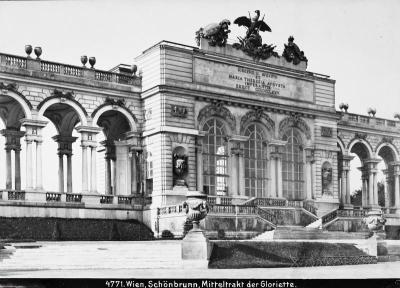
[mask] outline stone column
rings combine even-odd
[[[306,156],[306,199],[311,200],[313,199],[313,194],[312,175],[312,165],[314,161],[314,158],[312,154]]]
[[[5,148],[6,152],[6,189],[12,189],[12,160],[11,153],[12,149],[7,147]]]
[[[279,155],[276,159],[277,163],[277,173],[276,171],[277,177],[277,192],[278,198],[283,198],[283,190],[282,169],[282,156],[280,153]]]
[[[59,159],[59,168],[58,172],[59,182],[59,192],[62,193],[64,192],[64,174],[63,159],[63,155],[62,153],[58,153]]]
[[[87,146],[84,144],[81,145],[82,149],[82,193],[88,193],[88,157],[87,152],[88,146]]]
[[[72,179],[72,153],[66,155],[67,157],[67,193],[71,193],[73,192]]]
[[[394,207],[400,209],[400,166],[396,163],[394,166],[394,203]]]
[[[131,194],[136,194],[138,193],[137,188],[138,179],[137,166],[137,162],[136,151],[132,150],[134,151],[131,151]]]
[[[276,170],[277,170],[276,166],[276,162],[275,158],[271,153],[269,163],[270,161],[270,180],[271,178],[270,185],[270,190],[268,194],[268,197],[273,197],[273,198],[277,197],[277,188],[276,181],[277,183],[276,174]]]
[[[245,194],[245,167],[244,152],[242,148],[239,148],[237,156],[238,158],[238,194],[242,196],[246,195]]]
[[[343,207],[346,205],[347,200],[346,200],[347,182],[346,172],[348,172],[344,169],[342,169],[341,186],[341,203]]]
[[[15,190],[21,190],[21,177],[20,160],[20,153],[21,149],[18,149],[18,148],[14,150],[15,152]]]
[[[108,157],[105,158],[106,161],[105,166],[106,164],[105,183],[106,193],[107,195],[111,195],[112,193],[111,176],[111,159]]]
[[[230,158],[228,163],[228,167],[230,171],[228,172],[230,176],[229,178],[230,180],[230,189],[228,189],[229,193],[229,196],[237,196],[238,194],[238,181],[239,183],[238,171],[239,167],[238,166],[238,160],[239,148],[237,147],[232,147],[231,149]]]
[[[97,193],[97,183],[96,158],[96,146],[91,146],[91,192],[96,193]]]
[[[202,146],[201,144],[197,144],[196,149],[196,169],[197,171],[196,176],[197,190],[199,191],[203,191],[203,163],[202,150]]]
[[[378,193],[377,176],[377,172],[379,171],[375,170],[373,173],[373,180],[374,190],[373,188],[374,192],[374,205],[379,205],[378,202]]]
[[[33,189],[33,177],[32,173],[33,169],[32,160],[32,143],[33,141],[27,138],[25,141],[26,141],[26,189]]]
[[[39,190],[43,190],[42,175],[42,140],[40,139],[41,140],[36,140],[36,189]]]
[[[382,170],[382,171],[385,176],[385,181],[383,181],[384,185],[384,207],[390,207],[389,194],[390,193],[389,191],[390,181],[389,176],[389,172],[386,168],[385,170]]]
[[[374,203],[374,186],[373,171],[371,168],[368,173],[369,177],[368,178],[369,181],[368,186],[368,202],[369,206],[372,206]]]
[[[349,177],[350,167],[350,163],[354,156],[347,155],[343,155],[342,158],[342,164],[343,169],[342,178],[342,191],[344,191],[345,197],[344,199],[343,198],[344,196],[342,195],[342,199],[344,200],[344,207],[346,209],[352,209],[353,205],[351,204],[350,189],[350,181]]]
[[[361,167],[362,176],[361,181],[362,179],[362,207],[367,207],[368,205],[368,174],[367,167]]]

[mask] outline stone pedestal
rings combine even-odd
[[[194,228],[188,232],[185,237],[182,241],[182,260],[199,260],[207,261],[209,258],[210,246],[210,242],[205,236],[202,230]]]

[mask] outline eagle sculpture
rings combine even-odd
[[[239,17],[235,19],[234,24],[237,24],[240,28],[240,26],[244,26],[248,28],[245,39],[246,38],[251,38],[249,37],[253,34],[258,34],[259,31],[265,32],[266,31],[270,32],[272,31],[270,27],[263,21],[265,15],[264,15],[263,19],[259,20],[260,16],[260,12],[259,10],[255,10],[256,15],[252,18],[244,16]]]

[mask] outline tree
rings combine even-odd
[[[378,189],[378,202],[379,206],[384,207],[385,207],[385,189],[384,180],[382,180],[377,183]],[[355,206],[362,206],[362,190],[357,188],[351,196],[351,204]]]

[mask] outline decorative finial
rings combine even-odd
[[[394,118],[400,120],[400,112],[399,114],[398,112],[394,114]]]
[[[369,116],[375,117],[376,112],[376,108],[369,108],[367,112],[368,112]]]
[[[32,46],[30,45],[25,45],[25,51],[27,55],[27,58],[31,58],[30,55],[32,52]]]
[[[42,53],[42,48],[40,47],[35,47],[34,50],[34,52],[37,57],[37,58],[35,59],[40,60],[40,57]]]
[[[94,69],[94,65],[96,64],[96,58],[94,57],[90,57],[89,60],[89,64],[91,65],[91,69]]]
[[[83,63],[83,67],[87,67],[85,66],[88,60],[88,57],[85,55],[84,55],[80,58],[82,65]]]
[[[137,65],[133,64],[131,67],[131,69],[133,76],[136,76],[137,69]]]
[[[195,34],[196,35],[195,39],[198,47],[199,45],[200,47],[200,39],[203,38],[209,40],[209,42],[208,42],[210,46],[216,46],[223,47],[227,44],[228,34],[232,31],[228,29],[231,23],[228,19],[224,19],[218,23],[213,23],[206,26],[204,28],[200,28]]]

